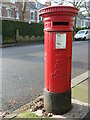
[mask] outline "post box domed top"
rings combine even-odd
[[[54,6],[46,7],[42,9],[39,10],[39,15],[45,18],[46,17],[56,15],[54,16],[58,15],[67,16],[72,16],[73,17],[77,15],[78,13],[78,9],[74,7],[70,6],[65,6],[57,5],[59,6]]]

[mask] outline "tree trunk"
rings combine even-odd
[[[21,21],[22,18],[22,3],[20,2],[18,2],[19,6],[19,17]]]
[[[24,20],[24,18],[26,10],[26,0],[24,0],[23,4],[22,13],[22,20]]]

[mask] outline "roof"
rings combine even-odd
[[[46,7],[46,5],[42,4],[38,2],[37,2],[39,6],[39,9]]]
[[[30,1],[26,3],[26,9],[29,10],[31,9],[38,10],[42,8],[46,7],[46,5],[44,5],[38,2],[39,1],[35,2],[34,1],[32,2]]]
[[[27,10],[32,9],[36,9],[36,6],[34,2],[27,2],[26,5],[26,9],[29,9]]]
[[[79,19],[86,19],[86,18],[83,14],[79,13],[78,16]]]

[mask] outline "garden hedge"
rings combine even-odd
[[[29,24],[28,22],[17,21],[3,20],[2,21],[2,32],[3,40],[7,38],[14,39],[15,38],[15,34],[16,30],[19,30],[19,34],[23,36],[23,37],[27,35],[30,37],[35,36],[35,37],[40,36],[42,37],[44,35],[43,31],[44,25],[43,23],[33,23]]]
[[[35,41],[39,42],[44,40],[42,39],[44,35],[43,31],[44,27],[44,26],[43,22],[39,23],[33,23],[29,24],[28,22],[18,21],[3,20],[0,22],[1,23],[2,21],[2,27],[0,27],[1,28],[3,29],[1,30],[0,31],[2,31],[3,44],[5,44],[14,43],[15,41],[14,42],[16,31],[17,30],[19,30],[19,35],[23,36],[23,37],[28,35],[31,39],[32,37],[33,35],[35,39],[35,40],[30,41],[29,39],[29,42],[33,42],[34,41],[35,43]],[[84,29],[88,29],[86,28],[78,28],[80,27],[76,28],[76,32],[79,32],[77,31]],[[18,40],[17,43],[21,42],[28,42],[26,39],[23,41],[24,40],[20,40],[22,41]],[[74,35],[73,33],[73,37],[74,39]],[[37,39],[40,38],[39,40]],[[75,29],[74,30],[75,32]]]

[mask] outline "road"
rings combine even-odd
[[[10,111],[14,110],[23,105],[31,101],[43,93],[44,83],[44,45],[42,44],[38,45],[31,45],[18,47],[4,48],[2,50],[2,56],[0,59],[2,58],[2,95],[1,93],[2,99],[2,109],[5,110],[10,110]],[[79,42],[74,42],[73,44],[73,48],[72,55],[73,53],[72,62],[72,78],[73,78],[87,71],[88,69],[88,41],[83,41]]]

